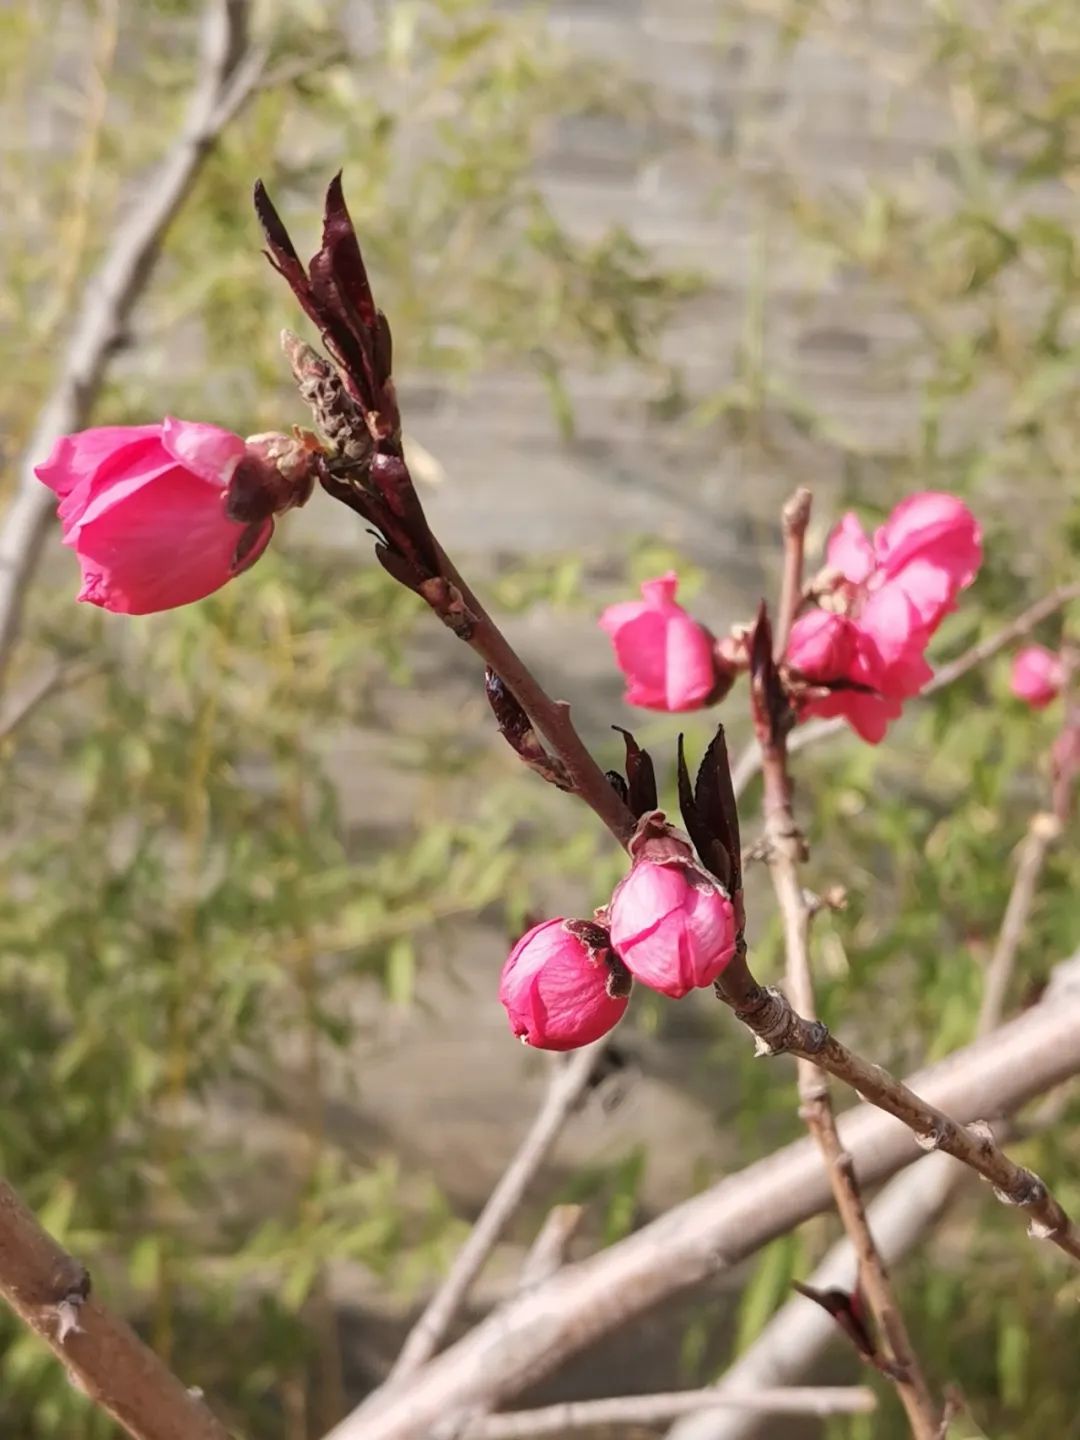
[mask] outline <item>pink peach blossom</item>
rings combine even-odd
[[[64,543],[75,550],[83,576],[78,598],[118,613],[143,614],[176,607],[206,597],[255,561],[267,546],[275,524],[269,517],[252,528],[227,517],[225,509],[226,488],[246,450],[244,439],[215,426],[169,418],[155,425],[102,427],[59,438],[49,458],[34,468],[36,475],[57,494]]]
[[[732,902],[716,881],[691,859],[672,857],[661,860],[639,858],[612,894],[609,910],[612,942],[624,965],[636,979],[665,995],[679,999],[692,989],[709,985],[718,978],[732,958],[736,947],[736,921]]]
[[[957,593],[973,581],[981,560],[981,533],[972,512],[955,496],[927,491],[902,501],[870,540],[854,513],[845,514],[826,545],[828,566],[839,575],[826,598],[827,609],[802,614],[793,627],[785,659],[798,678],[829,693],[807,695],[799,701],[800,715],[843,716],[864,739],[877,744],[902,709],[902,701],[918,693],[933,675],[923,653],[943,616],[954,607]]]
[[[594,923],[555,918],[534,926],[516,943],[503,967],[498,996],[507,1012],[513,1032],[526,1043],[537,1048],[560,1051],[579,1047],[600,1038],[617,1024],[627,1008],[627,992],[611,993],[619,990],[606,929]]]
[[[1042,646],[1030,646],[1018,652],[1014,658],[1011,671],[1011,689],[1016,696],[1036,709],[1045,708],[1059,695],[1064,683],[1064,667],[1060,657]]]
[[[714,694],[725,677],[718,671],[712,636],[674,600],[679,577],[673,572],[641,584],[643,600],[618,603],[605,609],[598,622],[611,638],[618,664],[627,680],[626,701],[632,705],[667,711],[684,711],[699,708]]]

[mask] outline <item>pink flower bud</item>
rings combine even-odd
[[[1060,657],[1041,646],[1032,646],[1019,651],[1014,658],[1011,673],[1011,689],[1017,697],[1037,709],[1045,708],[1059,695],[1064,682],[1064,668]]]
[[[542,1049],[561,1051],[583,1046],[603,1036],[617,1024],[626,1010],[630,979],[612,953],[607,929],[593,922],[556,918],[534,926],[517,942],[504,965],[500,981],[499,998],[507,1012],[513,1032],[527,1044]]]
[[[230,518],[226,511],[227,493],[234,474],[243,463],[266,469],[265,455],[248,451],[242,438],[212,425],[167,419],[163,423],[137,427],[107,426],[60,438],[48,459],[34,468],[37,476],[57,494],[64,543],[76,551],[84,580],[78,598],[118,613],[140,614],[170,609],[205,597],[252,564],[264,551],[275,526],[268,507],[257,517]]]
[[[717,979],[735,954],[737,929],[733,904],[720,886],[687,852],[685,858],[675,855],[661,859],[639,858],[612,894],[609,910],[612,943],[629,972],[645,985],[673,998],[680,998],[694,988],[708,986]]]
[[[598,622],[611,638],[619,667],[627,679],[626,699],[629,704],[670,712],[696,709],[729,688],[736,670],[718,663],[711,634],[688,615],[674,598],[679,579],[673,571],[642,584],[643,600],[615,604],[605,609]]]
[[[792,628],[786,652],[787,663],[802,676],[814,683],[822,684],[848,677],[853,665],[858,638],[854,624],[846,616],[819,609],[809,611],[797,619]]]

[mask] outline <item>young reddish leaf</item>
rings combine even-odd
[[[692,786],[685,757],[684,736],[680,734],[677,743],[677,777],[680,808],[685,827],[703,864],[730,893],[732,874],[727,852],[724,846],[719,843],[707,817],[700,808]]]
[[[731,778],[730,765],[724,728],[721,723],[701,761],[694,786],[694,807],[703,827],[709,831],[714,842],[727,856],[729,879],[724,881],[733,895],[742,890],[741,847],[738,811]]]
[[[638,745],[632,733],[620,726],[613,726],[615,730],[623,736],[626,753],[626,774],[628,785],[628,804],[636,819],[657,808],[658,798],[655,772],[651,756]]]

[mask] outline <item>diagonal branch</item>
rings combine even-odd
[[[507,1401],[590,1344],[678,1292],[726,1270],[830,1205],[830,1192],[816,1147],[805,1138],[726,1178],[616,1244],[582,1262],[565,1266],[549,1281],[502,1306],[463,1339],[411,1376],[408,1385],[378,1392],[331,1431],[333,1440],[429,1440],[437,1425],[453,1415],[491,1409]],[[959,1051],[911,1079],[921,1093],[966,1123],[985,1114],[1003,1115],[1080,1071],[1080,959],[1057,968],[1056,981],[1037,1005],[986,1040]],[[840,1137],[866,1185],[880,1182],[911,1162],[920,1153],[909,1130],[871,1107],[861,1106],[840,1118]]]
[[[721,978],[728,991],[723,997],[758,1039],[758,1054],[788,1053],[797,1059],[806,1059],[853,1089],[865,1100],[906,1124],[923,1149],[945,1151],[990,1182],[999,1201],[1025,1211],[1030,1237],[1050,1241],[1073,1259],[1080,1261],[1080,1231],[1039,1177],[1010,1159],[997,1144],[987,1124],[966,1125],[928,1101],[880,1067],[864,1060],[830,1035],[827,1028],[796,1013],[782,993],[755,982],[739,956]]]
[[[485,1263],[591,1081],[602,1046],[594,1045],[555,1065],[544,1101],[518,1150],[498,1182],[444,1280],[405,1341],[387,1382],[390,1387],[414,1372],[437,1351]]]
[[[944,1211],[969,1173],[945,1154],[927,1156],[893,1180],[871,1205],[869,1215],[877,1241],[888,1264],[896,1263],[914,1247]],[[836,1334],[834,1322],[824,1311],[792,1300],[779,1309],[749,1348],[732,1365],[717,1384],[719,1390],[794,1383],[808,1371]],[[1055,817],[1039,811],[1029,824],[995,949],[987,968],[977,1034],[989,1035],[1001,1022],[1008,985],[1048,851],[1061,828]],[[685,1418],[672,1427],[667,1440],[747,1440],[759,1430],[755,1418],[744,1413]],[[829,1251],[807,1283],[821,1291],[851,1286],[857,1261],[852,1245],[844,1240]]]
[[[88,1273],[47,1234],[9,1185],[0,1180],[0,1293],[16,1314],[49,1346],[66,1370],[73,1383],[136,1440],[229,1440],[229,1433],[201,1402],[196,1392],[187,1389],[139,1339],[128,1325],[113,1315],[91,1294]]]
[[[87,282],[54,385],[42,407],[20,463],[17,489],[0,526],[0,681],[2,685],[20,626],[26,592],[35,572],[49,528],[55,497],[35,477],[32,467],[48,454],[58,437],[85,427],[131,312],[150,279],[165,236],[225,125],[235,116],[256,85],[266,57],[261,49],[249,45],[250,0],[209,0],[204,10],[198,75],[182,130],[154,176],[142,187],[135,206],[119,226],[96,273]]]

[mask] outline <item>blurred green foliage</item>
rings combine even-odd
[[[329,1124],[327,1094],[355,1084],[349,1050],[370,1026],[365,996],[422,1006],[432,930],[482,914],[518,924],[541,888],[587,874],[599,897],[620,863],[580,816],[554,823],[533,778],[509,772],[435,707],[362,761],[418,782],[424,800],[394,830],[345,816],[335,778],[356,732],[388,734],[408,712],[415,602],[365,559],[287,542],[243,580],[204,605],[136,624],[73,610],[64,581],[34,591],[20,675],[56,657],[89,665],[3,744],[0,924],[0,1167],[184,1376],[196,1376],[237,1431],[289,1440],[321,1435],[342,1407],[343,1366],[328,1269],[349,1262],[380,1295],[428,1283],[462,1233],[449,1201],[388,1144],[376,1158],[353,1150]],[[692,395],[662,353],[663,326],[700,280],[663,270],[623,231],[586,244],[557,224],[536,183],[533,161],[551,124],[570,114],[647,115],[649,93],[554,42],[542,14],[466,0],[390,4],[358,44],[342,4],[267,5],[272,80],[226,136],[177,222],[94,420],[122,422],[173,411],[252,432],[302,420],[272,338],[297,315],[260,261],[246,194],[260,173],[298,236],[315,234],[322,184],[339,165],[395,337],[398,374],[466,378],[497,365],[532,366],[551,396],[553,434],[575,428],[567,368],[628,362],[654,383],[665,415],[806,480],[836,473],[871,522],[907,489],[944,487],[971,495],[986,526],[987,563],[976,590],[938,638],[939,654],[954,654],[1074,571],[1080,545],[1079,422],[1080,30],[1073,0],[1013,0],[999,6],[927,2],[906,34],[907,68],[884,64],[868,24],[882,4],[755,0],[723,8],[726,27],[765,27],[778,87],[807,47],[874,66],[891,104],[915,74],[943,97],[935,172],[870,173],[830,190],[783,156],[736,179],[765,216],[732,380]],[[822,1015],[881,1062],[901,1070],[967,1042],[1027,817],[1042,803],[1055,713],[1034,716],[1009,700],[1001,661],[917,706],[879,751],[844,740],[798,758],[799,806],[813,845],[810,885],[847,884],[849,910],[816,922]],[[47,386],[68,309],[127,195],[166,147],[190,80],[193,6],[46,3],[0,13],[0,76],[7,107],[38,116],[48,148],[27,131],[0,168],[4,460],[12,460]],[[936,1383],[959,1382],[985,1434],[1080,1436],[1071,1394],[1073,1282],[1026,1240],[1015,1219],[974,1189],[898,1273],[909,1325]],[[787,246],[829,277],[857,278],[860,305],[900,317],[897,342],[873,358],[880,384],[914,395],[916,420],[902,440],[870,445],[777,360],[768,342],[771,254]],[[110,1434],[38,1344],[0,1318],[0,1426],[33,1440]],[[836,1231],[821,1221],[763,1252],[731,1317],[690,1322],[683,1347],[684,1376],[699,1376],[751,1341]],[[799,1133],[790,1073],[754,1065],[718,1006],[712,1092],[721,1090],[738,1162]],[[1080,865],[1069,843],[1053,855],[1021,953],[1014,1004],[1075,946]],[[640,1220],[648,1154],[638,1147],[569,1178],[566,1196],[590,1201],[597,1243],[611,1243]],[[583,562],[571,555],[501,574],[492,598],[507,613],[578,601]],[[1016,1150],[1080,1209],[1074,1100]],[[763,886],[751,911],[757,967],[774,975],[780,951]],[[650,537],[627,563],[627,584],[672,563],[666,545]],[[663,1040],[672,1007],[636,1004],[639,1030]],[[886,1391],[874,1436],[906,1433]],[[668,737],[671,726],[642,715],[641,738]],[[714,716],[685,726],[699,754]],[[857,1440],[866,1423],[836,1421],[828,1433]],[[738,728],[739,689],[723,714]]]
[[[326,1264],[361,1266],[371,1283],[408,1293],[444,1263],[461,1229],[425,1173],[405,1173],[389,1148],[367,1159],[328,1125],[327,1092],[351,1088],[349,1048],[373,1026],[364,997],[376,985],[391,1005],[423,1004],[420,952],[434,928],[484,912],[517,924],[533,900],[521,869],[533,822],[531,797],[435,707],[430,723],[404,723],[415,601],[371,562],[359,526],[354,548],[315,551],[284,541],[245,585],[188,610],[131,625],[73,608],[69,563],[60,586],[36,588],[15,683],[58,656],[73,675],[4,746],[2,893],[0,900],[0,1167],[182,1375],[197,1375],[228,1423],[247,1434],[319,1436],[343,1410],[343,1365],[326,1279]],[[266,5],[258,18],[273,46],[265,87],[223,138],[176,222],[93,419],[118,423],[174,411],[250,433],[307,418],[286,383],[275,335],[300,317],[262,260],[247,196],[261,173],[299,235],[315,232],[326,179],[344,164],[351,207],[394,328],[398,371],[456,377],[507,360],[534,368],[552,393],[554,424],[573,426],[562,366],[626,359],[663,377],[652,338],[691,278],[661,275],[625,232],[583,247],[548,213],[532,174],[544,128],[568,112],[633,112],[647,102],[634,88],[555,45],[537,14],[511,15],[473,0],[393,5],[358,43],[345,4]],[[196,6],[48,4],[7,7],[0,19],[5,95],[23,132],[1,174],[4,370],[0,418],[10,460],[47,388],[68,312],[134,186],[148,182],[180,119],[192,72]],[[40,1347],[3,1316],[0,1427],[29,1438],[110,1433]],[[421,804],[387,831],[385,811],[347,821],[335,779],[357,733],[380,734],[402,774],[417,778]],[[496,595],[511,610],[574,596],[579,566],[503,576]],[[587,868],[596,840],[572,837],[562,864]]]

